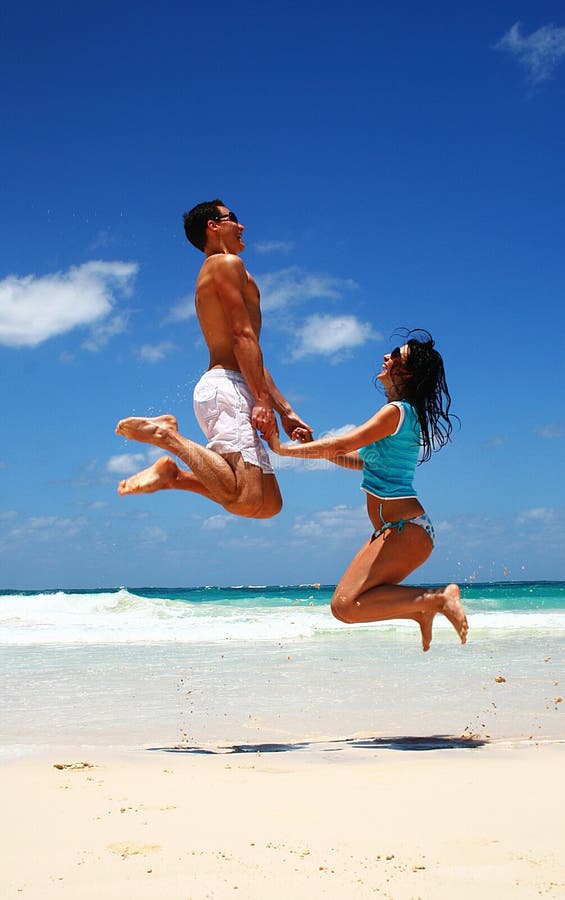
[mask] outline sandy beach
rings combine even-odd
[[[411,749],[410,741],[398,741],[393,749],[361,738],[306,746],[282,745],[238,752],[234,747],[212,753],[167,750],[111,751],[52,747],[48,754],[4,762],[0,776],[4,810],[2,879],[6,898],[94,900],[161,898],[180,900],[238,897],[248,900],[334,898],[501,898],[564,897],[565,871],[562,862],[565,746],[561,743],[526,743],[465,748],[436,738],[435,749]]]
[[[0,787],[4,811],[0,859],[1,900],[175,900],[299,900],[372,898],[442,900],[565,897],[564,843],[565,685],[565,633],[560,587],[526,585],[509,590],[485,587],[470,612],[472,640],[462,648],[440,620],[430,653],[423,654],[416,633],[403,623],[377,629],[335,629],[327,606],[290,590],[190,601],[137,597],[122,589],[112,593],[4,598],[4,673],[0,685]]]

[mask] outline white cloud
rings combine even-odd
[[[90,251],[96,251],[101,249],[105,249],[119,242],[119,237],[113,233],[109,227],[100,229],[90,245]]]
[[[525,510],[518,514],[516,521],[519,525],[536,523],[540,523],[548,525],[559,519],[558,511],[554,509],[545,507],[538,507]]]
[[[266,241],[256,243],[254,247],[257,252],[264,255],[275,252],[279,252],[286,253],[291,252],[294,248],[294,244],[292,241],[276,240]]]
[[[371,524],[367,517],[365,505],[354,508],[343,505],[339,505],[330,509],[318,511],[308,516],[302,514],[296,518],[292,531],[295,537],[301,539],[310,539],[337,540],[342,541],[349,538],[367,536],[371,529]]]
[[[496,518],[471,514],[455,517],[449,521],[435,521],[437,540],[435,554],[456,567],[449,576],[450,580],[489,581],[511,574],[516,578],[529,561],[548,567],[547,572],[554,571],[556,562],[559,569],[565,535],[565,510],[557,508],[539,507],[523,510],[512,516],[505,514]]]
[[[257,276],[257,281],[260,287],[263,309],[267,311],[279,310],[300,302],[310,299],[340,299],[344,292],[357,288],[356,282],[351,279],[343,279],[321,274],[309,274],[299,267],[291,267]]]
[[[293,358],[300,358],[311,355],[337,356],[333,361],[338,362],[345,358],[348,351],[364,344],[369,340],[382,338],[379,334],[374,332],[370,324],[359,321],[355,316],[349,315],[334,316],[327,314],[314,314],[307,319],[297,333],[298,345],[293,352]]]
[[[134,453],[130,454],[121,454],[113,456],[109,459],[106,465],[107,471],[113,474],[122,475],[128,475],[133,473],[142,468],[145,463],[146,458],[144,453]]]
[[[151,446],[147,449],[145,454],[148,465],[153,463],[164,455],[164,451],[160,448]]]
[[[220,514],[209,517],[202,522],[202,530],[215,531],[223,530],[233,521],[233,517]]]
[[[91,333],[89,337],[83,344],[83,348],[92,352],[96,352],[108,343],[110,339],[126,330],[129,317],[127,313],[120,313],[110,318],[95,324],[91,328]]]
[[[185,295],[172,307],[168,316],[166,317],[165,322],[174,322],[185,321],[196,316],[195,304],[193,295]]]
[[[513,55],[526,70],[530,84],[537,85],[551,78],[554,71],[561,61],[565,59],[565,28],[552,25],[546,25],[526,36],[520,32],[520,22],[516,22],[498,42],[495,47]]]
[[[436,535],[443,534],[450,534],[454,532],[455,527],[452,521],[446,520],[440,520],[434,522],[434,528]]]
[[[33,275],[20,277],[11,275],[0,281],[0,344],[15,347],[34,347],[53,337],[66,333],[78,327],[91,327],[93,331],[92,344],[88,349],[95,349],[110,336],[124,329],[124,320],[120,315],[110,318],[115,302],[115,292],[128,294],[138,267],[136,263],[91,261],[62,272],[37,277]]]
[[[165,341],[158,344],[150,345],[151,344],[142,345],[136,352],[140,359],[145,362],[154,363],[160,361],[166,357],[169,352],[174,349],[174,344],[169,341]]]
[[[484,442],[483,446],[486,448],[494,448],[505,445],[505,438],[500,435],[496,435],[488,440]]]
[[[152,526],[144,529],[141,533],[140,537],[141,541],[147,544],[160,544],[168,542],[168,532],[164,529],[158,526]]]
[[[247,553],[253,550],[262,550],[271,551],[275,546],[274,542],[261,537],[253,537],[249,535],[245,535],[241,538],[227,538],[223,539],[222,547],[238,550],[241,549]]]
[[[535,429],[535,433],[540,437],[544,439],[557,439],[565,436],[565,424],[559,423],[549,423]]]
[[[153,464],[156,460],[164,455],[162,449],[155,447],[150,447],[144,452],[118,454],[111,457],[106,464],[106,471],[119,475],[129,475],[143,468]]]
[[[73,519],[55,516],[29,517],[13,528],[7,537],[19,540],[24,539],[29,540],[48,541],[60,538],[69,538],[74,536],[84,529],[88,523],[86,517],[80,517]]]

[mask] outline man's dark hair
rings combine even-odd
[[[206,234],[207,224],[210,219],[214,220],[218,214],[218,206],[226,206],[221,199],[217,198],[215,200],[202,202],[197,205],[183,215],[185,235],[190,243],[198,249],[204,252],[206,239]]]

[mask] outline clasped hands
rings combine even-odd
[[[273,409],[263,404],[256,404],[253,410],[252,423],[272,450],[276,453],[280,445],[280,441],[276,418]],[[286,414],[280,413],[281,424],[285,432],[291,440],[305,443],[313,440],[313,430],[293,412]]]

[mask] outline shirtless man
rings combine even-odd
[[[312,440],[312,430],[295,413],[275,385],[264,365],[259,340],[261,325],[260,297],[258,287],[239,257],[245,246],[242,238],[244,227],[219,198],[196,206],[184,216],[185,232],[188,240],[206,255],[196,283],[196,312],[210,355],[209,368],[194,389],[194,408],[197,419],[208,440],[206,448],[180,435],[175,417],[166,415],[150,418],[129,417],[119,422],[115,431],[126,438],[152,444],[180,458],[191,470],[182,469],[168,456],[161,457],[155,464],[119,483],[119,494],[151,493],[163,489],[187,490],[209,498],[236,515],[255,518],[270,518],[282,509],[282,498],[267,452],[256,432],[268,439],[277,431],[275,411],[279,414],[285,433],[294,440],[307,441]]]

